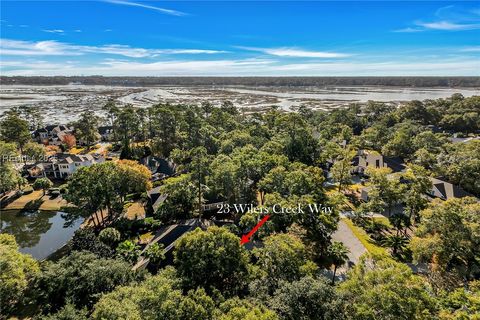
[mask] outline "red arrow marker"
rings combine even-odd
[[[244,235],[242,235],[240,243],[243,245],[246,243],[247,243],[251,240],[250,239],[257,230],[270,218],[270,215],[266,215],[248,234]]]

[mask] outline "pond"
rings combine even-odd
[[[76,230],[80,227],[83,220],[79,219],[71,221],[66,219],[64,212],[58,211],[31,211],[27,212],[13,211],[2,211],[0,214],[0,232],[14,235],[20,248],[20,252],[30,254],[35,258],[39,260],[43,260],[60,248],[71,238]]]

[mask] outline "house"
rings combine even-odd
[[[51,157],[45,162],[41,162],[25,167],[25,169],[29,176],[33,178],[42,177],[46,177],[58,179],[64,179],[76,172],[79,167],[89,166],[96,163],[101,163],[105,161],[104,156],[97,154],[78,155],[65,153],[57,153],[56,155]]]
[[[171,161],[167,159],[161,158],[150,155],[140,159],[139,162],[147,167],[152,173],[152,180],[155,181],[174,175],[176,171],[176,164]]]
[[[102,141],[112,141],[114,137],[114,131],[113,126],[101,126],[97,128],[100,135]]]
[[[166,194],[161,194],[160,191],[160,186],[159,186],[147,191],[148,203],[148,209],[151,213],[155,213],[163,202],[166,200],[167,196]]]
[[[58,146],[64,143],[65,136],[72,134],[73,130],[65,125],[49,125],[45,127],[35,130],[32,135],[35,140],[40,143],[47,145],[54,145]]]
[[[354,159],[355,173],[363,174],[367,168],[371,167],[376,168],[382,168],[387,167],[391,169],[393,173],[405,171],[406,166],[401,158],[397,157],[388,157],[384,156],[378,152],[369,150],[359,150],[357,157]]]
[[[451,183],[435,178],[430,178],[432,183],[432,190],[427,194],[431,197],[438,198],[445,200],[448,200],[453,198],[474,197],[473,195],[467,192],[460,187]]]

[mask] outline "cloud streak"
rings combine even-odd
[[[465,24],[457,23],[446,21],[438,21],[436,22],[431,22],[427,23],[423,22],[418,22],[416,23],[417,25],[425,28],[426,29],[435,30],[454,31],[471,30],[480,29],[480,24]]]
[[[388,76],[451,76],[478,75],[479,61],[475,59],[423,61],[387,61],[383,62],[351,61],[283,63],[279,61],[270,59],[236,59],[216,60],[177,60],[148,62],[107,60],[94,64],[64,63],[51,63],[43,61],[25,63],[24,61],[3,61],[0,65],[3,75],[92,75],[101,74],[107,76],[255,76]]]
[[[240,46],[236,48],[252,51],[261,52],[270,55],[281,57],[288,57],[311,58],[342,58],[347,57],[352,55],[349,54],[332,52],[318,51],[311,51],[294,48],[285,47],[279,48],[264,48],[244,47]]]
[[[186,13],[174,10],[148,5],[140,3],[126,1],[118,0],[105,0],[104,2],[110,3],[112,4],[128,6],[144,8],[145,9],[153,10],[164,14],[176,16],[184,16],[188,14]]]
[[[152,58],[160,55],[193,54],[214,54],[225,53],[228,51],[198,49],[156,49],[136,48],[125,45],[111,44],[100,46],[95,46],[75,45],[54,40],[40,41],[36,42],[5,39],[0,39],[0,55],[5,56],[77,56],[91,53],[96,54],[117,55],[132,58]]]

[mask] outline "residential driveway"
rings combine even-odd
[[[357,264],[361,255],[365,253],[367,250],[359,240],[353,233],[346,223],[340,219],[337,230],[332,236],[333,240],[341,242],[350,250],[349,256],[349,260],[355,264]]]

